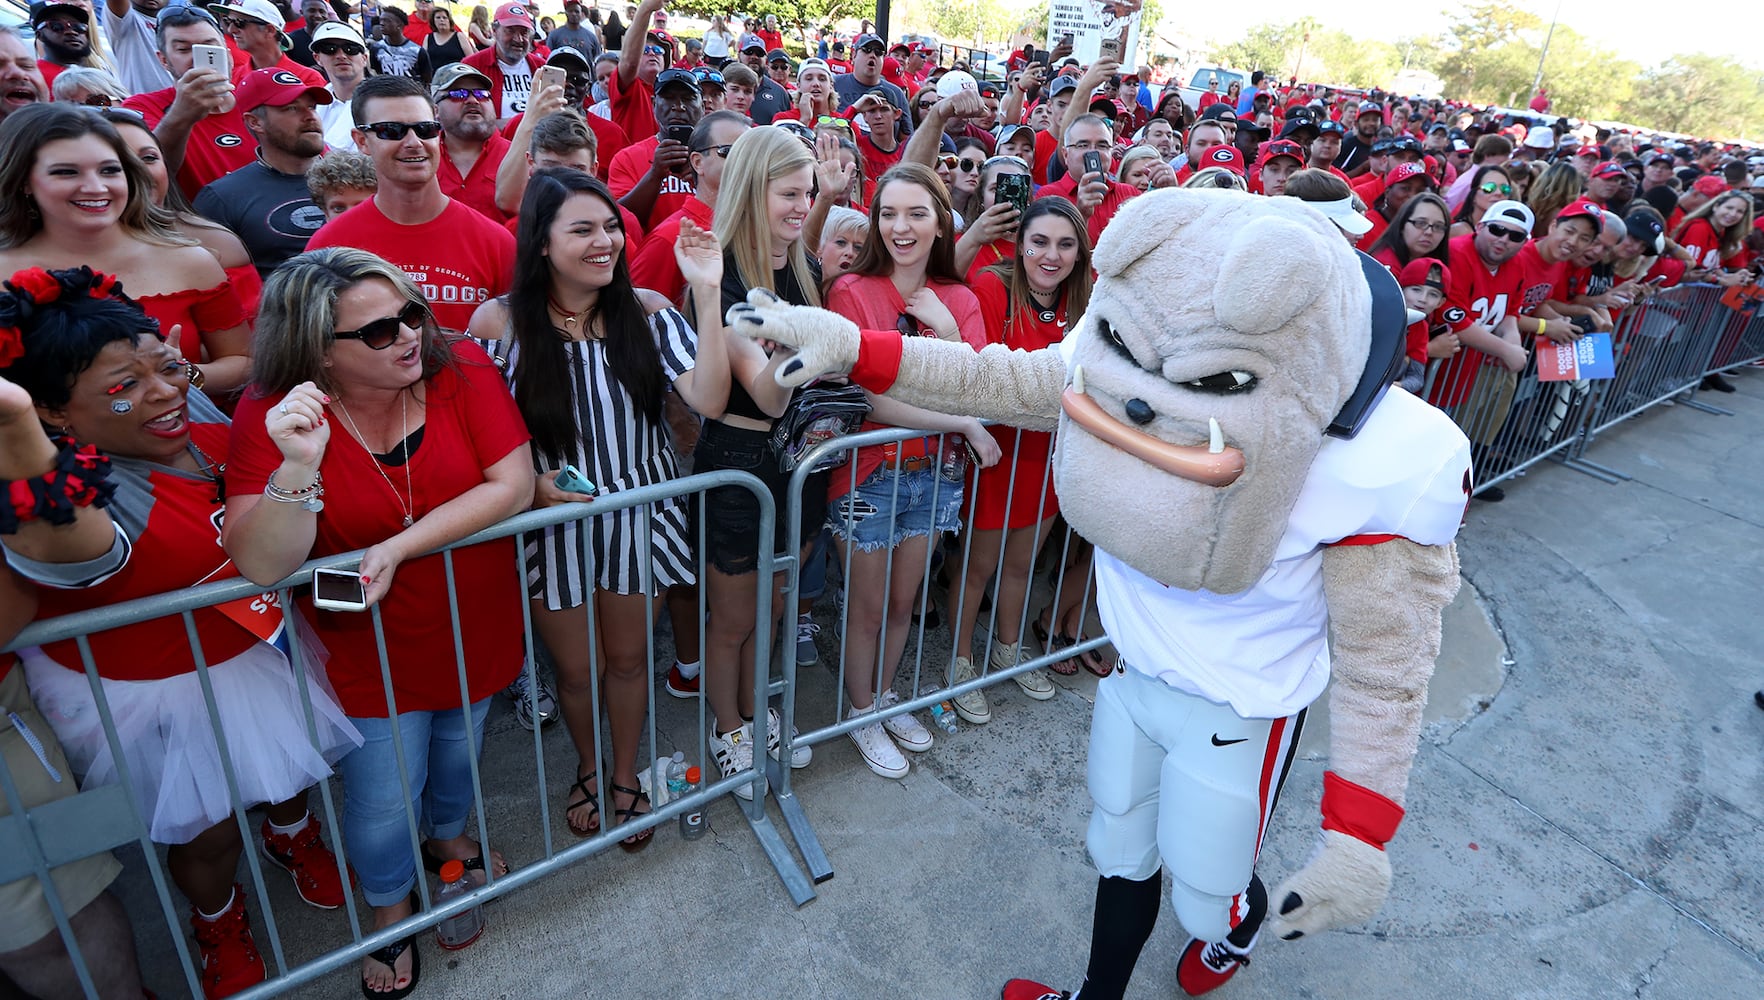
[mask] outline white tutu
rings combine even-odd
[[[245,806],[284,801],[331,775],[330,765],[363,742],[323,679],[321,647],[303,643],[320,753],[308,736],[298,686],[288,659],[276,647],[260,642],[239,655],[210,668],[209,675]],[[155,843],[183,844],[232,814],[228,786],[198,676],[194,671],[157,681],[102,681],[127,763],[137,807]],[[34,648],[21,651],[29,687],[40,712],[52,725],[84,789],[118,782],[119,775],[86,674],[65,668]]]

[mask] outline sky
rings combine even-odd
[[[1712,29],[1713,22],[1702,20],[1697,28],[1692,19],[1642,15],[1645,6],[1638,0],[1561,0],[1559,21],[1589,39],[1645,66],[1652,66],[1677,53],[1698,52],[1733,58],[1763,68],[1753,31]],[[1371,7],[1398,16],[1368,15],[1365,4],[1320,4],[1313,0],[1258,0],[1253,5],[1215,4],[1182,4],[1179,17],[1185,32],[1215,42],[1229,42],[1255,24],[1288,22],[1306,16],[1356,37],[1395,41],[1398,36],[1441,33],[1464,4],[1430,4],[1425,1],[1405,6],[1376,4]],[[1529,8],[1548,24],[1555,0],[1519,0],[1518,6]]]

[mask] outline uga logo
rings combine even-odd
[[[1217,146],[1209,155],[1213,162],[1218,163],[1232,163],[1236,158],[1233,154],[1234,150],[1233,147],[1225,146]]]
[[[242,145],[244,140],[236,134],[228,133],[224,133],[215,137],[214,141],[217,146],[229,148]]]
[[[291,72],[286,70],[282,70],[274,73],[271,78],[272,82],[284,86],[296,86],[301,85],[303,81],[297,76]]]
[[[511,5],[508,9],[509,14],[519,17],[526,17],[530,16],[529,12],[523,7],[519,5]]]
[[[1442,318],[1449,323],[1456,323],[1460,322],[1465,318],[1466,314],[1463,309],[1456,307],[1452,307],[1445,310],[1442,314]]]

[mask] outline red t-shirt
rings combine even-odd
[[[1035,135],[1034,161],[1032,167],[1032,183],[1041,184],[1047,181],[1049,163],[1060,147],[1060,141],[1047,131],[1037,131]]]
[[[436,218],[418,225],[400,225],[386,218],[371,197],[320,228],[307,244],[309,250],[333,246],[346,246],[371,251],[404,270],[425,296],[440,326],[463,332],[478,305],[509,290],[515,254],[515,241],[508,231],[460,202],[451,200]]]
[[[1478,323],[1492,331],[1510,314],[1514,314],[1521,299],[1523,270],[1514,260],[1509,260],[1492,274],[1476,252],[1473,232],[1450,240],[1451,280],[1440,314],[1441,319],[1456,333]],[[1440,406],[1458,405],[1466,400],[1479,367],[1494,360],[1474,349],[1466,347],[1447,363],[1429,394],[1429,401]]]
[[[1101,234],[1120,207],[1132,198],[1142,193],[1138,188],[1118,181],[1109,181],[1110,187],[1102,202],[1091,214],[1087,227],[1091,245],[1095,246]],[[1077,178],[1068,173],[1058,181],[1042,186],[1036,193],[1036,199],[1047,197],[1061,197],[1077,205],[1076,191]]]
[[[328,407],[334,429],[320,467],[330,501],[319,515],[311,555],[317,557],[369,547],[398,534],[405,511],[393,492],[412,504],[417,519],[486,481],[484,471],[530,440],[526,428],[498,370],[480,348],[466,340],[454,342],[458,368],[444,368],[428,381],[423,439],[409,459],[410,496],[405,495],[405,467],[380,465],[344,427],[336,403]],[[400,712],[458,708],[459,688],[443,555],[435,554],[404,561],[380,607],[396,705]],[[522,597],[513,538],[453,550],[453,575],[459,595],[459,624],[470,699],[477,702],[509,684],[523,664]],[[372,614],[318,611],[304,600],[301,607],[328,647],[327,675],[343,708],[349,716],[383,718],[387,712]],[[259,494],[283,459],[264,427],[265,414],[283,397],[248,395],[241,400],[234,425],[227,481],[229,494]]]
[[[976,286],[982,270],[1001,261],[1008,262],[1014,257],[1015,250],[1014,241],[1008,238],[1002,238],[979,248],[972,263],[967,272],[966,279],[970,286]]]
[[[493,222],[502,223],[509,217],[496,206],[495,178],[497,171],[512,147],[509,141],[500,135],[492,134],[468,172],[463,178],[447,151],[445,134],[442,138],[442,147],[437,176],[442,192],[455,201],[466,205],[482,214]]]
[[[713,207],[694,196],[678,211],[657,225],[644,240],[641,248],[634,253],[628,242],[626,250],[632,285],[658,292],[676,304],[681,302],[685,289],[685,283],[674,254],[682,219],[689,218],[704,231],[710,231],[713,224]]]
[[[866,183],[872,183],[880,178],[890,168],[901,161],[907,144],[905,140],[898,140],[894,150],[885,152],[876,147],[868,133],[858,131],[855,135],[855,142],[863,162],[863,170]]]
[[[629,145],[615,157],[608,170],[608,185],[615,197],[622,199],[638,185],[653,163],[660,139],[653,135]],[[688,177],[670,174],[663,177],[648,218],[640,220],[647,229],[653,230],[661,222],[684,208],[687,202],[696,201],[695,188]]]
[[[611,119],[625,135],[627,145],[639,141],[639,137],[656,137],[659,127],[655,117],[652,86],[638,75],[628,88],[622,86],[617,71],[607,78],[608,100]]]
[[[41,619],[169,592],[239,575],[220,545],[221,511],[219,486],[207,478],[154,466],[144,472],[142,462],[118,466],[113,475],[124,483],[145,489],[119,492],[111,513],[131,540],[131,553],[123,568],[102,582],[80,590],[38,586]],[[157,680],[193,671],[194,659],[182,617],[175,615],[89,635],[91,650],[100,675],[113,680]],[[211,667],[243,653],[259,639],[217,606],[191,611],[207,664]],[[228,463],[229,428],[224,421],[190,424],[190,440],[216,463]],[[84,669],[75,640],[46,644],[44,654],[72,671]]]
[[[1551,299],[1564,302],[1568,295],[1568,285],[1572,264],[1567,259],[1553,264],[1545,261],[1535,241],[1528,241],[1515,257],[1513,265],[1519,269],[1522,279],[1520,302],[1517,313],[1526,316],[1533,316],[1540,305]]]
[[[889,276],[846,274],[835,280],[828,293],[826,308],[851,320],[862,330],[897,331],[900,319],[906,312],[904,302]],[[964,341],[977,351],[986,345],[986,322],[975,294],[964,285],[952,282],[932,281],[927,285],[951,313]],[[830,478],[829,499],[836,499],[848,492],[852,483],[862,484],[884,463],[884,446],[859,447],[853,462],[855,473],[842,472]],[[899,455],[924,454],[924,439],[915,439],[898,443]],[[861,429],[878,429],[889,425],[866,421]]]
[[[1675,240],[1691,254],[1693,266],[1701,268],[1713,268],[1721,266],[1720,249],[1720,237],[1706,217],[1691,222]]]
[[[978,470],[974,480],[976,493],[972,517],[976,530],[1028,527],[1059,512],[1058,502],[1047,466],[1051,458],[1053,433],[996,426],[989,429],[1005,455],[994,467]],[[1009,290],[995,272],[970,273],[970,284],[984,316],[987,344],[1002,344],[1015,350],[1034,351],[1062,341],[1067,319],[1064,303],[1050,314],[1011,303]]]
[[[582,116],[595,138],[596,176],[605,181],[610,160],[627,145],[627,138],[622,129],[611,121],[601,116],[583,110]],[[512,117],[501,132],[503,138],[512,140],[525,112]],[[514,154],[525,156],[526,150],[519,150]]]
[[[236,106],[228,111],[210,115],[193,125],[186,147],[184,161],[177,174],[177,184],[186,197],[193,200],[203,186],[256,160],[257,142],[243,122],[243,109]],[[148,129],[157,129],[175,99],[175,87],[129,97],[122,106],[140,112]]]

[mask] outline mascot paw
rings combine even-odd
[[[855,324],[834,312],[812,307],[790,305],[766,289],[752,289],[746,301],[731,306],[725,318],[730,328],[755,340],[769,340],[796,350],[796,356],[780,365],[775,378],[783,386],[796,387],[824,375],[845,373],[857,362],[861,336]]]
[[[1376,914],[1387,896],[1393,875],[1387,853],[1355,838],[1333,830],[1323,830],[1321,842],[1304,868],[1280,885],[1270,897],[1271,930],[1283,940],[1293,940],[1307,934],[1364,923]]]

